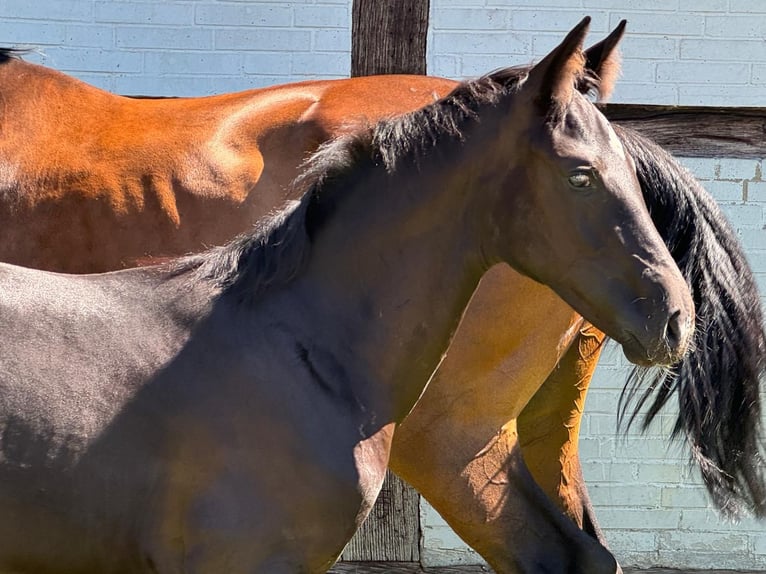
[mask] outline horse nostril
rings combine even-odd
[[[687,326],[686,321],[681,320],[681,311],[677,310],[669,319],[665,331],[665,337],[668,347],[673,350],[677,350],[685,343]]]

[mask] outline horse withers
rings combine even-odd
[[[503,70],[464,85],[429,107],[325,147],[302,179],[308,190],[301,200],[251,234],[210,252],[157,267],[89,276],[67,276],[5,265],[0,268],[0,365],[0,413],[5,429],[0,466],[0,566],[16,572],[322,572],[332,564],[374,500],[384,475],[394,426],[405,418],[443,357],[469,299],[488,268],[502,261],[552,288],[641,362],[671,364],[684,354],[692,333],[694,308],[688,288],[647,214],[632,164],[605,118],[575,88],[585,73],[581,46],[588,24],[587,18],[544,60],[530,70]],[[567,562],[540,553],[533,564],[550,571],[614,572],[617,564],[606,550],[592,540],[573,550]],[[574,338],[577,316],[571,312],[551,319]],[[530,396],[537,388],[518,383],[515,392]],[[516,484],[521,497],[532,482]]]

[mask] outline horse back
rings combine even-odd
[[[306,82],[200,98],[131,98],[111,94],[61,73],[11,57],[0,65],[0,90],[5,112],[0,120],[3,137],[0,141],[0,260],[21,265],[68,272],[98,272],[124,267],[146,258],[179,255],[224,242],[236,233],[248,230],[257,219],[282,204],[303,160],[322,142],[365,123],[420,107],[451,89],[455,82],[434,78],[401,76]]]

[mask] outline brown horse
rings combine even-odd
[[[320,573],[330,567],[375,500],[386,468],[394,429],[407,416],[440,363],[482,275],[501,262],[547,287],[621,344],[627,356],[642,364],[671,366],[685,355],[694,330],[694,302],[685,280],[647,212],[633,163],[606,119],[575,87],[582,80],[598,88],[598,79],[588,76],[581,47],[590,20],[586,17],[543,61],[531,68],[505,69],[463,84],[433,105],[329,144],[314,157],[303,175],[301,199],[256,230],[225,246],[163,266],[84,276],[66,275],[8,265],[0,266],[0,418],[5,428],[0,453],[0,567],[17,572],[185,572]],[[595,540],[571,538],[566,554],[547,551],[549,537],[568,538],[540,508],[526,516],[530,531],[544,538],[530,557],[516,557],[519,570],[614,573],[617,562]],[[570,308],[550,309],[544,329],[567,347],[582,320]],[[508,383],[514,418],[540,386],[538,380],[519,378]],[[527,478],[505,486],[504,496],[523,501],[534,483]],[[529,280],[517,278],[505,286],[530,304]]]
[[[9,52],[0,68],[6,112],[0,149],[4,170],[0,207],[0,258],[26,265],[77,272],[118,268],[143,257],[191,251],[226,239],[281,202],[301,160],[322,141],[363,123],[423,105],[455,88],[455,81],[422,77],[380,77],[306,83],[202,99],[133,100],[104,93],[61,74],[11,58]],[[535,511],[564,535],[549,537],[545,553],[568,555],[567,536],[580,537],[527,476],[525,462],[546,494],[579,525],[598,535],[578,466],[577,439],[582,402],[604,338],[550,291],[504,267],[494,267],[484,279],[449,352],[424,398],[397,433],[390,464],[431,500],[457,531],[502,572],[509,572],[540,550],[532,532],[519,532],[516,521]],[[621,28],[606,41],[588,52],[589,65],[604,77]],[[528,404],[507,393],[509,380],[522,380],[541,387]],[[539,305],[533,308],[512,300],[510,284],[523,285]],[[550,315],[569,318],[566,336],[544,329]],[[696,202],[697,185],[691,180],[682,183],[692,191],[687,200]],[[518,424],[525,460],[519,456],[516,416]],[[741,382],[724,369],[722,381]]]

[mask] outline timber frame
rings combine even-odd
[[[766,154],[766,108],[758,107],[671,106],[615,103],[616,104],[598,104],[608,119],[634,129],[650,138],[675,156],[689,157],[764,158]]]

